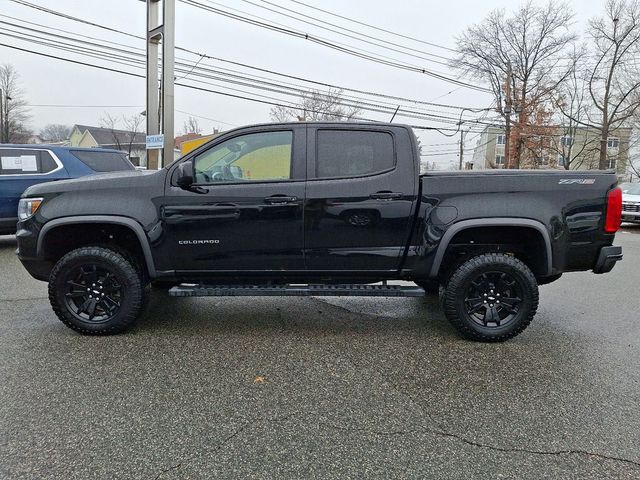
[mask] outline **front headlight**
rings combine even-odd
[[[43,201],[43,198],[22,198],[19,200],[18,211],[18,217],[21,221],[29,218],[34,215],[40,206]]]

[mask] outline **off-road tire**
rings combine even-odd
[[[51,305],[54,312],[66,326],[83,334],[92,335],[108,335],[123,332],[132,326],[141,312],[143,305],[145,288],[139,271],[132,262],[119,253],[109,248],[94,246],[88,246],[76,249],[63,256],[55,265],[50,275],[48,292]],[[67,282],[71,280],[69,276],[75,269],[90,265],[94,265],[111,273],[117,280],[121,287],[120,305],[116,313],[106,320],[100,323],[94,323],[82,319],[72,312],[66,301]]]
[[[535,277],[529,268],[521,261],[511,256],[497,253],[489,253],[473,257],[461,264],[453,273],[445,285],[442,297],[442,305],[447,318],[463,337],[474,341],[491,342],[501,342],[517,336],[530,324],[536,312],[539,298],[538,287]],[[467,302],[466,297],[470,289],[476,288],[471,284],[474,280],[486,273],[493,275],[504,273],[516,282],[517,289],[522,297],[517,313],[513,315],[512,320],[502,326],[486,326],[474,321]]]

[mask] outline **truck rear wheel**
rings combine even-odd
[[[488,253],[471,258],[457,268],[451,276],[445,288],[443,298],[444,313],[448,319],[464,337],[476,341],[495,342],[502,341],[515,337],[527,327],[535,315],[538,304],[538,288],[535,277],[529,268],[521,261],[511,256],[494,253]]]
[[[141,276],[132,263],[119,253],[104,247],[90,246],[76,249],[68,253],[57,262],[51,273],[49,281],[49,299],[55,313],[64,324],[80,333],[92,335],[105,335],[119,333],[130,327],[135,321],[142,308],[144,294]]]

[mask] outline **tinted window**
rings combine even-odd
[[[88,167],[97,172],[107,172],[129,170],[133,170],[134,167],[128,160],[125,154],[120,152],[107,152],[98,150],[94,151],[86,151],[72,150],[71,153]]]
[[[57,165],[49,153],[42,151],[40,154],[41,165],[40,166],[40,173],[48,173],[56,169]]]
[[[56,169],[58,166],[48,152],[38,150],[22,149],[0,149],[0,175],[30,175],[42,173],[48,173]]]
[[[317,178],[345,177],[367,175],[388,170],[394,166],[393,138],[390,134],[382,132],[348,131],[319,130],[317,134],[317,149],[316,172]]]
[[[197,183],[285,180],[291,179],[292,147],[292,141],[293,135],[291,131],[281,131],[250,134],[235,137],[212,147],[196,157],[194,163],[195,174]]]

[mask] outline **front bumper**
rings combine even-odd
[[[52,262],[40,257],[37,250],[37,241],[39,233],[39,225],[31,218],[24,221],[18,222],[16,235],[17,247],[16,253],[20,261],[31,276],[38,280],[47,281],[53,266]]]
[[[625,222],[640,223],[640,207],[633,205],[623,203],[622,217],[622,221]]]
[[[622,251],[622,247],[618,246],[606,246],[601,249],[595,266],[593,270],[594,273],[599,274],[610,272],[618,261],[622,260],[623,256]]]

